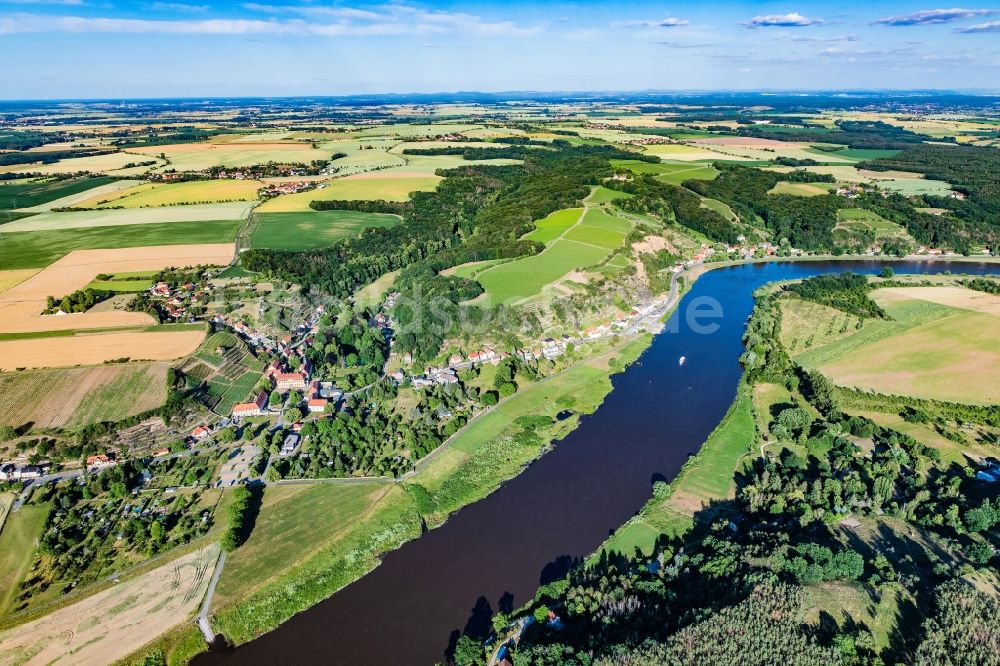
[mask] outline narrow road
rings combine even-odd
[[[223,570],[227,554],[225,551],[221,551],[215,567],[215,569],[200,610],[197,621],[206,641],[211,644],[214,640],[215,636],[208,619],[209,610],[216,586]]]

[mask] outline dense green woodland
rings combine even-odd
[[[952,184],[956,190],[966,195],[965,200],[926,195],[922,197],[927,206],[946,208],[952,212],[946,217],[917,213],[913,222],[905,225],[917,240],[937,246],[957,246],[962,249],[974,242],[1000,249],[1000,149],[970,146],[953,146],[925,144],[908,148],[895,156],[859,163],[857,167],[881,171],[898,170],[922,173],[928,178],[942,180]],[[896,199],[894,203],[898,208],[904,203]]]

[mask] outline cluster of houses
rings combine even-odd
[[[150,300],[160,308],[174,321],[179,321],[186,318],[188,307],[208,302],[210,298],[210,287],[201,287],[190,282],[174,287],[160,280],[149,288]]]
[[[316,187],[316,183],[307,181],[296,181],[269,185],[258,190],[258,196],[265,199],[287,194],[293,194],[313,189]]]
[[[6,482],[37,479],[44,475],[46,471],[46,465],[24,465],[19,467],[12,463],[2,463],[0,466],[0,481]]]

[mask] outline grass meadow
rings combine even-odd
[[[252,242],[252,247],[298,251],[316,249],[329,246],[342,239],[357,236],[367,228],[396,226],[401,220],[395,215],[334,210],[336,211],[319,211],[279,213],[261,213],[257,216],[259,220],[254,232]]]
[[[79,211],[47,212],[0,225],[0,234],[31,231],[43,232],[64,229],[89,229],[114,226],[131,226],[143,224],[163,224],[181,222],[193,222],[221,220],[245,220],[252,205],[246,202],[221,203],[134,209],[83,210]]]
[[[23,506],[20,510],[9,514],[0,534],[0,618],[5,617],[16,607],[16,599],[20,583],[25,577],[32,563],[37,541],[41,535],[46,519],[51,508],[50,504]]]
[[[567,209],[558,211],[537,222],[537,228],[524,237],[546,243],[547,247],[539,254],[487,268],[477,274],[476,278],[484,288],[491,302],[498,303],[528,299],[539,294],[544,287],[557,281],[568,273],[591,266],[601,261],[613,250],[621,246],[630,228],[630,222],[609,214],[599,208],[590,208],[580,217],[580,209]]]
[[[836,312],[833,326],[813,319],[813,328],[819,331],[834,330],[835,336],[796,355],[796,360],[806,367],[816,367],[838,384],[892,394],[973,404],[992,404],[1000,401],[1000,390],[992,379],[1000,372],[1000,318],[995,314],[941,304],[918,298],[909,298],[876,290],[872,295],[892,317],[891,321],[866,321],[862,329],[842,334],[844,313]]]

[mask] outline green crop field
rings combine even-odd
[[[546,244],[550,243],[559,237],[571,227],[578,222],[583,209],[577,208],[558,210],[544,218],[535,222],[536,228],[524,236],[524,238]]]
[[[31,216],[24,219],[0,225],[0,233],[9,233],[33,231],[44,232],[65,229],[92,229],[100,227],[131,226],[146,224],[159,224],[224,220],[245,220],[249,212],[252,204],[245,202],[222,203],[133,209],[88,210],[60,212],[47,212]]]
[[[719,173],[713,166],[702,164],[692,164],[650,163],[634,160],[612,160],[612,165],[617,169],[625,169],[637,174],[655,174],[657,179],[667,183],[680,185],[683,181],[690,179],[705,180],[713,180]]]
[[[564,275],[578,268],[583,268],[600,262],[609,253],[606,249],[565,239],[555,241],[540,254],[500,265],[479,274],[476,278],[484,288],[493,303],[501,303],[536,296],[544,286],[556,281]]]
[[[476,278],[485,289],[490,300],[495,303],[529,298],[536,295],[547,285],[555,282],[572,270],[588,267],[600,262],[614,249],[620,247],[631,226],[629,222],[609,214],[599,208],[589,208],[581,220],[580,209],[567,209],[556,212],[535,223],[538,227],[524,237],[546,243],[547,247],[540,254],[488,268],[476,274]]]
[[[782,194],[787,195],[809,197],[829,194],[834,185],[822,183],[796,183],[780,181],[767,193],[772,194]]]
[[[222,221],[180,222],[165,224],[144,224],[94,228],[10,233],[0,236],[0,270],[45,267],[71,251],[81,249],[104,248],[108,249],[164,245],[222,243],[233,242],[242,221]]]
[[[61,198],[78,194],[87,190],[115,182],[112,178],[104,176],[65,180],[35,180],[27,183],[17,182],[0,183],[0,209],[28,208],[46,204]]]
[[[609,203],[624,198],[630,198],[632,195],[603,187],[596,187],[586,201],[588,203],[597,205]]]
[[[342,239],[356,236],[368,228],[394,226],[400,222],[400,218],[394,215],[334,210],[336,211],[320,211],[280,213],[261,213],[252,240],[252,247],[299,251],[327,247]]]
[[[20,583],[27,573],[33,559],[36,543],[41,535],[46,519],[51,508],[50,504],[23,506],[20,510],[9,514],[0,536],[0,617],[4,617],[13,609]]]

